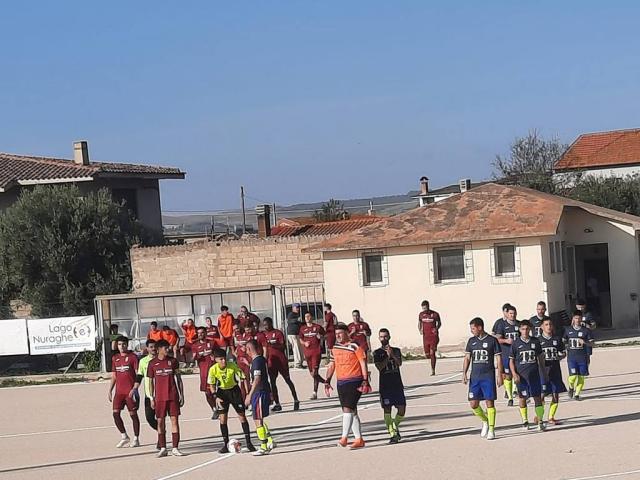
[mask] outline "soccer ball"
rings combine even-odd
[[[229,451],[233,453],[239,453],[241,450],[241,446],[240,442],[237,439],[233,438],[229,440],[228,447]]]

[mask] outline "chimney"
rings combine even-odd
[[[369,205],[368,216],[374,216],[375,214],[374,205],[373,207],[373,202],[374,201],[370,200]]]
[[[89,160],[88,145],[87,141],[77,141],[73,143],[74,153],[74,163],[78,165],[89,165]]]
[[[258,227],[258,238],[265,238],[271,236],[271,205],[266,204],[256,206],[257,219]]]
[[[471,179],[465,178],[467,179],[460,179],[459,184],[460,192],[463,193],[471,189]]]
[[[420,195],[427,195],[429,191],[428,184],[429,179],[425,176],[424,176],[420,178]]]

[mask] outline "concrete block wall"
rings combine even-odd
[[[320,252],[302,252],[307,248],[327,237],[306,237],[274,238],[218,242],[201,242],[182,245],[140,248],[135,246],[131,251],[131,259],[134,291],[142,293],[218,288],[238,288],[272,284],[283,285],[302,283],[323,283],[322,256]]]

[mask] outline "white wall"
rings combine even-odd
[[[543,282],[540,239],[535,238],[517,240],[521,270],[521,277],[505,281],[500,277],[492,277],[493,242],[477,242],[472,245],[473,257],[473,281],[454,284],[435,284],[431,277],[430,260],[432,249],[426,246],[387,249],[386,256],[388,263],[388,285],[377,287],[360,287],[358,268],[358,256],[363,252],[325,252],[323,261],[326,297],[341,321],[349,322],[352,309],[357,308],[374,331],[373,345],[377,345],[377,330],[382,327],[390,328],[394,344],[404,348],[422,347],[422,341],[417,329],[417,318],[422,300],[429,300],[432,308],[440,313],[443,321],[441,332],[441,345],[461,345],[469,336],[468,322],[475,316],[482,317],[488,330],[500,315],[502,303],[509,302],[518,307],[520,319],[534,314],[537,301],[546,299]]]
[[[633,175],[640,174],[640,162],[638,165],[607,168],[587,169],[574,172],[559,172],[554,174],[554,178],[555,180],[564,182],[570,185],[575,181],[576,174],[584,176],[590,176],[599,178],[618,177],[618,178]]]

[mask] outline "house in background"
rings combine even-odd
[[[488,182],[473,183],[469,178],[462,179],[456,184],[450,185],[433,190],[429,190],[429,180],[426,176],[420,177],[420,189],[417,195],[411,197],[417,200],[420,207],[443,200],[457,194],[462,193],[487,183]]]
[[[570,179],[572,175],[579,174],[600,177],[623,177],[627,175],[640,174],[640,129],[623,130],[591,133],[580,135],[566,151],[554,166],[554,175],[560,179]]]
[[[74,160],[46,157],[0,153],[0,210],[5,209],[16,201],[23,190],[38,185],[47,185],[69,183],[76,184],[83,194],[103,188],[109,189],[115,201],[124,202],[127,207],[141,223],[150,229],[162,233],[159,183],[160,179],[184,179],[185,173],[177,168],[145,165],[101,162],[90,161],[87,141],[74,142]]]
[[[598,315],[599,327],[637,328],[639,319],[640,265],[638,234],[640,218],[619,212],[524,188],[488,183],[449,198],[320,242],[310,248],[321,251],[326,297],[340,318],[348,319],[352,309],[357,308],[374,329],[388,326],[396,344],[408,349],[419,348],[422,343],[416,326],[421,301],[427,299],[442,316],[441,344],[446,345],[461,345],[469,335],[469,321],[476,316],[484,318],[488,330],[501,314],[501,305],[508,301],[519,308],[519,318],[527,318],[534,314],[537,301],[544,300],[555,318],[561,319],[579,296],[584,296]]]

